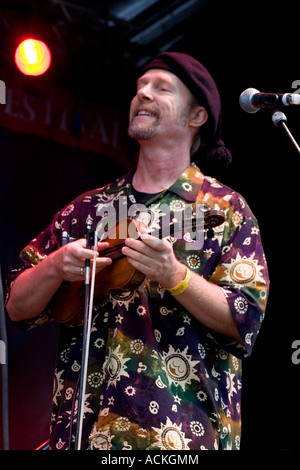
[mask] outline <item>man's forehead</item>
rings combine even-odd
[[[146,80],[150,78],[157,78],[168,81],[173,81],[171,80],[178,81],[178,80],[182,83],[183,83],[175,74],[169,71],[162,69],[158,68],[154,68],[148,70],[144,73],[138,78],[137,83]]]
[[[150,81],[160,81],[173,86],[173,88],[178,90],[181,93],[192,95],[191,91],[189,89],[181,79],[177,75],[170,71],[159,68],[154,68],[148,70],[142,75],[138,78],[137,82],[137,86],[142,86],[140,85],[146,84]]]

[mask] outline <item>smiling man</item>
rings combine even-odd
[[[162,53],[147,65],[137,80],[137,91],[130,106],[129,133],[140,145],[138,163],[128,174],[103,188],[90,191],[78,197],[54,217],[50,226],[34,239],[22,252],[23,268],[9,275],[7,309],[11,319],[22,327],[31,327],[53,318],[52,299],[63,283],[77,281],[83,278],[86,259],[92,259],[93,252],[87,249],[84,238],[87,218],[92,221],[92,229],[98,227],[104,210],[113,208],[117,215],[124,198],[129,208],[138,202],[153,213],[148,228],[142,230],[139,239],[127,238],[121,251],[129,265],[145,277],[139,286],[118,291],[109,290],[100,298],[95,298],[89,354],[81,448],[95,450],[170,450],[239,449],[241,434],[241,382],[242,360],[250,354],[264,317],[269,286],[268,273],[257,221],[242,196],[211,177],[206,177],[192,161],[200,151],[217,162],[231,158],[220,136],[220,97],[214,81],[204,66],[192,57],[181,53]],[[66,321],[61,327],[54,391],[50,443],[50,449],[71,449],[76,426],[77,393],[82,347],[82,326]],[[221,211],[226,219],[211,235],[206,229],[201,244],[184,233],[161,239],[150,233],[162,219],[156,218],[160,207],[168,207],[173,219],[178,220],[188,205]],[[101,256],[101,251],[108,245],[101,241],[96,261],[98,274],[103,277],[113,262],[108,256]],[[61,243],[63,231],[75,240],[65,246]],[[141,215],[136,210],[136,221]]]
[[[173,145],[171,138],[181,142],[182,138],[186,138],[186,130],[189,126],[196,127],[200,127],[207,119],[207,111],[202,107],[197,106],[197,102],[189,90],[177,76],[172,73],[158,69],[152,69],[139,78],[137,84],[137,93],[131,104],[129,134],[134,139],[140,141],[148,140],[156,135],[164,135],[168,141],[168,145]],[[201,114],[200,119],[193,123],[193,119],[198,119],[198,113]],[[190,116],[190,112],[194,109],[195,116]],[[180,137],[177,132],[181,132]]]

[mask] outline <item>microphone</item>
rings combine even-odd
[[[283,106],[296,105],[300,105],[300,94],[290,93],[263,93],[254,88],[249,88],[240,94],[239,101],[240,105],[243,110],[249,113],[254,113],[258,111],[262,108],[279,108]]]

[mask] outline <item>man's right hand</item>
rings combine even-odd
[[[79,239],[67,244],[49,256],[49,259],[53,269],[56,273],[57,277],[63,281],[70,281],[70,282],[82,280],[84,276],[85,261],[90,259],[93,263],[94,254],[94,250],[88,249],[86,247],[86,239]],[[96,272],[100,271],[112,263],[112,259],[105,257],[101,257],[101,251],[110,245],[106,242],[98,242],[98,250],[96,256]]]
[[[95,251],[85,248],[86,244],[85,239],[80,239],[63,246],[43,259],[36,265],[22,272],[16,279],[11,286],[10,295],[6,307],[8,314],[12,321],[20,321],[35,317],[43,312],[58,289],[63,281],[76,281],[84,279],[84,273],[85,261],[88,259],[93,260]],[[108,246],[108,242],[98,242],[98,254],[96,260],[96,272],[100,271],[112,263],[112,259],[100,256],[102,250]]]

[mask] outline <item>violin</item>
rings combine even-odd
[[[139,232],[138,230],[140,222],[128,218],[120,221],[107,231],[105,240],[110,245],[99,254],[104,257],[110,257],[113,261],[112,265],[107,266],[95,275],[94,292],[94,301],[100,300],[106,293],[111,292],[129,291],[134,290],[140,286],[145,279],[145,275],[131,266],[121,251],[125,244],[124,233],[132,235],[135,230],[135,238],[139,238]],[[85,290],[85,285],[84,281],[76,281],[72,282],[64,281],[50,302],[50,308],[54,318],[61,323],[68,323],[74,326],[82,323],[84,312]],[[159,238],[163,238],[167,236],[173,236],[176,238],[177,232],[181,235],[184,228],[185,234],[196,229],[207,230],[207,236],[211,239],[214,235],[214,228],[222,224],[225,219],[224,212],[215,210],[206,210],[204,213],[204,219],[199,221],[194,217],[183,222],[175,222],[171,223],[166,227],[158,230],[150,231],[151,235]]]

